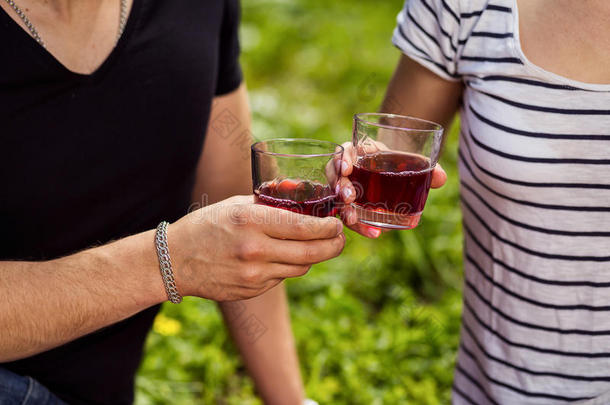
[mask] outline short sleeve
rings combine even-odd
[[[218,63],[217,76],[217,81],[215,94],[220,95],[228,93],[234,90],[241,84],[243,77],[240,63],[239,61],[240,49],[238,33],[240,16],[240,5],[239,0],[224,0],[223,19],[220,34]]]
[[[458,0],[406,0],[404,7],[397,16],[397,25],[393,33],[392,43],[406,55],[443,78],[452,81],[459,81],[458,66],[458,49],[460,26],[460,19],[457,4]]]

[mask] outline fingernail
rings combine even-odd
[[[349,221],[348,219],[349,225],[353,225],[357,223],[358,222],[358,218],[357,213],[353,210],[351,210],[349,216]]]
[[[341,165],[342,173],[346,172],[348,170],[348,166],[347,162],[343,161],[342,161]]]
[[[337,233],[340,234],[343,232],[343,223],[340,221],[338,221],[337,224]]]
[[[370,228],[368,232],[369,236],[372,238],[376,238],[380,236],[381,232],[382,231],[376,228]]]
[[[335,188],[335,193],[338,194],[339,194],[340,190],[340,185],[338,182]]]
[[[342,189],[342,193],[344,200],[346,200],[352,195],[352,191],[351,188],[347,187]]]

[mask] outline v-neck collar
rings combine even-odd
[[[8,14],[6,10],[0,8],[0,20],[5,19],[7,28],[12,30],[18,32],[16,38],[19,38],[21,45],[27,50],[43,65],[50,69],[56,70],[61,72],[67,76],[85,80],[93,80],[103,75],[116,62],[129,40],[137,24],[141,4],[143,0],[133,0],[131,8],[123,33],[112,50],[98,68],[91,73],[86,74],[75,72],[69,69],[52,54],[47,49],[42,46]]]

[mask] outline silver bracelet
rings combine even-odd
[[[155,244],[158,256],[161,273],[169,301],[175,304],[179,304],[182,300],[182,297],[177,289],[170,260],[169,251],[167,240],[167,227],[169,223],[163,220],[156,229]]]

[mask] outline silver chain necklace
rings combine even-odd
[[[44,48],[46,49],[46,45],[38,33],[34,26],[30,21],[24,12],[17,6],[13,0],[5,0],[9,5],[15,12],[20,18],[28,29],[33,38]],[[117,43],[123,33],[126,24],[127,18],[127,0],[120,0],[120,11],[119,26],[116,39]]]

